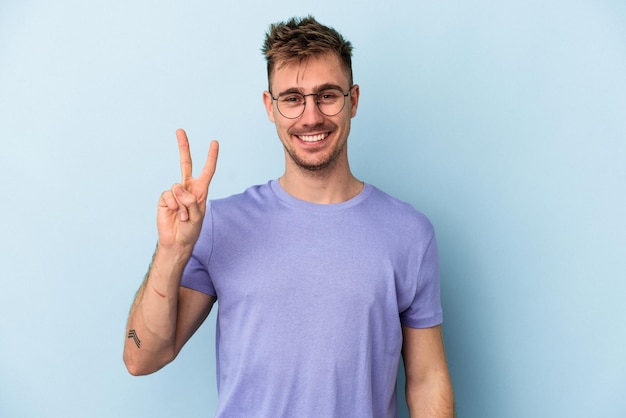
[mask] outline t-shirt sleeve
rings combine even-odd
[[[438,325],[442,323],[443,319],[440,296],[439,258],[437,244],[434,231],[417,264],[417,273],[413,272],[417,277],[413,299],[408,308],[401,312],[400,317],[402,325],[414,328],[426,328]]]
[[[184,269],[181,281],[181,286],[193,289],[210,295],[217,296],[216,292],[209,273],[209,262],[212,249],[213,225],[211,207],[209,202],[207,209],[201,232],[193,250],[192,255]]]

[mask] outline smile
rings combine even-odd
[[[322,140],[326,138],[328,135],[327,133],[321,133],[323,134],[311,135],[298,135],[299,139],[305,142],[317,142]]]

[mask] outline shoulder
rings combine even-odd
[[[373,216],[380,222],[396,231],[406,231],[412,234],[419,231],[420,235],[434,235],[434,229],[432,224],[426,215],[417,209],[411,204],[395,197],[371,185],[367,185],[372,189],[365,203],[370,207]]]
[[[219,199],[210,200],[207,206],[207,218],[210,217],[212,222],[215,226],[227,224],[238,224],[249,227],[251,223],[258,222],[263,219],[267,219],[269,215],[273,213],[278,205],[275,195],[271,190],[270,183],[250,186],[243,192]]]
[[[209,203],[211,210],[233,210],[238,208],[247,207],[258,205],[264,205],[273,199],[273,194],[271,190],[270,183],[254,185],[246,189],[245,191],[222,198],[209,200]]]

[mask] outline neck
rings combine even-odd
[[[331,170],[310,171],[296,166],[288,165],[283,176],[279,178],[279,182],[284,190],[291,195],[299,199],[318,204],[331,204],[344,202],[356,196],[363,188],[363,183],[353,176],[347,164],[344,168],[335,167]]]

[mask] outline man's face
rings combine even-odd
[[[347,153],[346,144],[350,129],[350,121],[356,114],[360,89],[355,85],[350,89],[348,77],[337,56],[332,54],[315,57],[311,57],[300,62],[295,62],[281,68],[278,62],[271,83],[272,93],[264,92],[264,102],[269,119],[275,123],[278,135],[285,149],[287,169],[296,167],[310,171],[330,170],[338,164],[347,164]],[[318,108],[315,96],[305,97],[306,105],[302,115],[294,119],[288,119],[278,111],[277,104],[272,98],[288,92],[298,92],[304,95],[321,92],[329,87],[337,87],[345,93],[350,93],[341,112],[333,116],[325,116]]]

